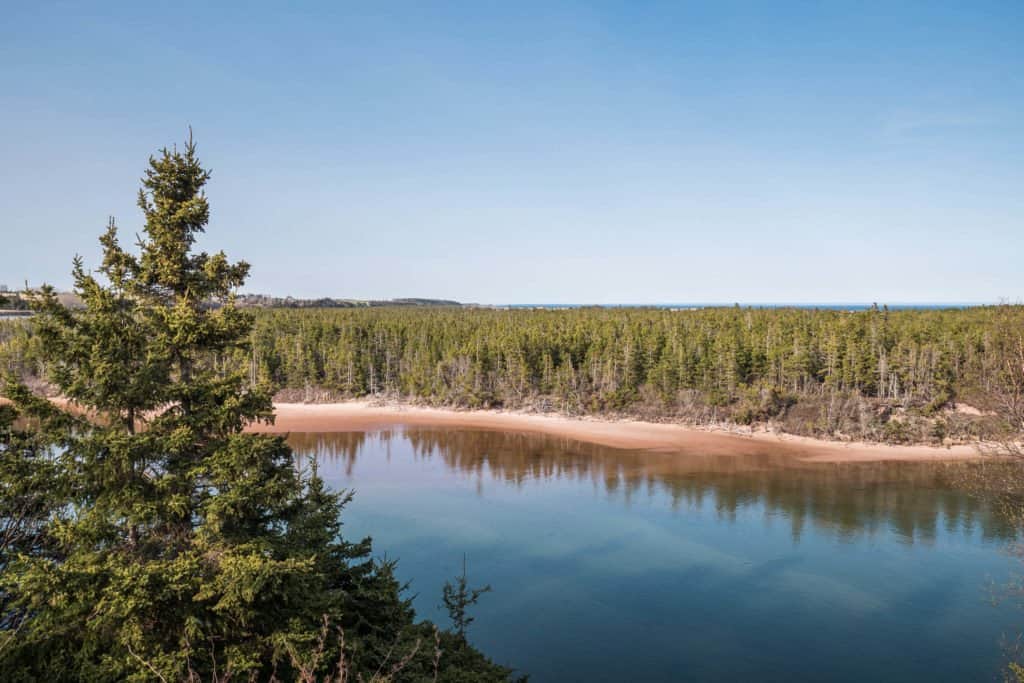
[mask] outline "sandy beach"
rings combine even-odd
[[[985,458],[975,445],[956,445],[944,447],[921,445],[904,446],[852,441],[831,441],[761,430],[745,430],[587,417],[578,418],[495,410],[461,410],[390,404],[356,400],[339,403],[274,403],[275,421],[273,425],[252,426],[248,430],[269,433],[307,432],[357,432],[399,425],[493,430],[544,434],[617,448],[640,449],[696,455],[785,455],[811,462],[949,461]]]
[[[928,446],[896,446],[873,443],[828,441],[763,431],[744,433],[674,424],[592,418],[575,418],[490,410],[467,411],[398,405],[385,405],[364,401],[352,401],[343,403],[315,404],[277,403],[275,425],[261,426],[256,430],[276,433],[291,432],[332,432],[363,431],[397,425],[447,427],[540,433],[613,447],[708,455],[786,455],[806,461],[829,462],[929,461],[978,459],[981,455],[975,446],[958,445],[947,448]]]

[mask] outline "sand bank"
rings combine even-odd
[[[785,455],[809,462],[852,462],[972,460],[984,457],[977,447],[969,445],[942,447],[921,445],[899,446],[874,443],[830,441],[760,430],[745,431],[664,423],[603,419],[594,417],[576,418],[493,410],[454,410],[401,405],[387,405],[366,401],[322,404],[275,403],[276,423],[250,428],[254,431],[275,433],[296,432],[355,432],[400,425],[434,427],[445,427],[538,433],[619,448],[677,452],[692,455]],[[0,404],[8,402],[0,398]]]
[[[258,430],[272,432],[335,432],[364,431],[395,425],[447,427],[540,433],[613,447],[708,455],[787,455],[807,461],[828,462],[929,461],[974,459],[982,457],[974,446],[960,445],[948,448],[928,446],[895,446],[871,443],[827,441],[762,431],[743,433],[673,424],[591,418],[575,418],[490,410],[468,411],[375,404],[364,400],[330,404],[275,403],[276,420],[273,426],[260,426]]]

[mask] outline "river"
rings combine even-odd
[[[346,537],[373,536],[375,553],[398,559],[398,577],[408,581],[419,616],[445,623],[440,599],[443,582],[459,573],[465,555],[471,585],[491,585],[475,610],[469,639],[492,658],[530,675],[532,681],[719,680],[992,680],[1004,663],[1003,639],[1012,640],[1023,620],[1011,604],[993,605],[992,583],[1004,583],[1018,564],[1006,553],[1013,533],[980,503],[947,485],[950,463],[805,464],[785,456],[743,455],[706,457],[666,452],[623,450],[547,436],[507,432],[397,426],[368,432],[292,433],[289,443],[305,458],[316,454],[322,475],[333,488],[356,491],[343,516]]]

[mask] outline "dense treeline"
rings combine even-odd
[[[890,440],[943,436],[951,420],[928,419],[929,434],[917,433],[914,417],[934,418],[959,400],[985,408],[1001,370],[1006,329],[1022,329],[1024,307],[996,306],[964,309],[847,312],[832,310],[725,308],[684,311],[652,309],[506,310],[428,309],[262,311],[255,320],[253,357],[234,361],[249,363],[253,379],[267,379],[294,398],[313,399],[319,390],[346,397],[382,395],[467,407],[541,408],[576,414],[614,412],[705,421],[725,419],[743,423],[775,419],[792,431],[816,433],[844,432]],[[979,421],[952,414],[954,429],[977,429]]]
[[[993,306],[962,309],[888,311],[884,307],[863,311],[746,308],[736,307],[681,311],[646,309],[511,310],[436,308],[257,310],[250,355],[223,356],[215,361],[227,368],[247,367],[251,381],[268,381],[290,400],[380,396],[452,406],[552,410],[571,414],[614,413],[699,422],[728,421],[744,424],[769,421],[790,432],[821,435],[844,435],[898,442],[984,436],[1008,426],[983,413],[995,406],[1009,336],[1024,328],[1024,306]],[[10,323],[0,331],[0,345],[22,349],[6,355],[6,364],[26,374],[36,374],[30,330],[22,323]],[[968,403],[984,414],[952,410],[957,402]]]

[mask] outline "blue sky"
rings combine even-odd
[[[72,255],[97,263],[97,237],[112,214],[128,237],[142,227],[134,199],[148,153],[183,139],[190,123],[213,178],[208,188],[213,219],[202,245],[254,265],[247,292],[369,298],[424,296],[494,303],[623,302],[994,301],[1024,296],[1024,2],[901,2],[307,3],[125,3],[22,3],[5,7],[0,32],[0,282],[66,285]]]

